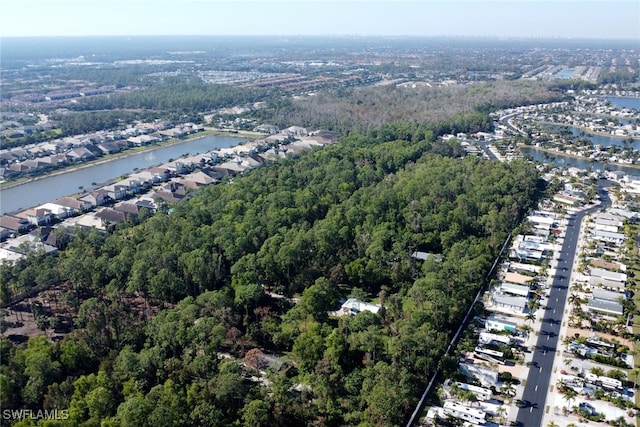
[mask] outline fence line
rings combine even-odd
[[[489,281],[502,257],[505,250],[511,239],[512,235],[510,233],[503,244],[501,249],[485,279],[485,283],[479,290],[474,300],[470,305],[468,310],[461,324],[446,350],[443,356],[449,355],[452,349],[454,349],[460,337],[462,332],[467,326],[475,305],[480,299],[485,290],[486,285]],[[422,395],[406,426],[407,427],[412,427],[415,423],[418,416],[424,407],[427,397],[431,392],[433,387],[440,372],[440,368],[438,366]]]

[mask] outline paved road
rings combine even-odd
[[[563,318],[564,308],[570,283],[571,272],[576,251],[581,221],[585,215],[603,208],[610,204],[610,200],[603,188],[610,183],[601,179],[598,183],[601,204],[577,213],[569,218],[564,241],[558,261],[558,266],[553,281],[535,350],[533,356],[525,388],[521,399],[522,403],[518,412],[516,423],[521,426],[540,426],[545,408],[545,402],[549,388],[551,375],[558,342],[560,328]]]
[[[499,118],[499,122],[510,130],[517,135],[526,135],[526,133],[521,131],[510,123],[509,119],[520,114],[521,113],[513,113]]]

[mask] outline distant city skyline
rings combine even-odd
[[[529,38],[618,39],[640,40],[640,0],[597,1],[593,0],[535,1],[513,0],[491,1],[469,0],[415,0],[411,1],[393,0],[284,0],[278,1],[264,0],[0,0],[0,37],[50,36],[159,35],[301,35],[434,36]]]

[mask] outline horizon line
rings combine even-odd
[[[472,39],[497,39],[502,40],[507,39],[530,40],[556,40],[615,41],[637,41],[640,45],[640,38],[632,37],[626,38],[622,37],[591,37],[583,36],[579,37],[573,36],[562,36],[506,35],[457,35],[453,34],[433,35],[399,34],[360,34],[356,33],[352,34],[347,33],[339,34],[297,34],[293,33],[287,34],[281,34],[84,34],[62,35],[0,35],[0,39],[58,38],[101,37],[123,37],[130,38],[153,37],[263,37],[267,38],[282,37],[300,37],[304,38],[319,37],[339,37],[362,38],[443,38]]]

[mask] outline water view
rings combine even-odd
[[[598,171],[615,170],[624,172],[630,175],[640,177],[640,169],[624,165],[595,162],[585,159],[581,159],[545,151],[532,147],[524,146],[520,148],[524,155],[532,160],[558,167],[574,167],[585,170]]]
[[[628,141],[628,138],[618,137],[596,134],[589,133],[582,129],[570,126],[566,126],[552,125],[551,128],[556,131],[563,129],[568,129],[572,135],[576,137],[589,139],[594,145],[599,145],[605,147],[615,146],[623,148],[626,140]],[[635,150],[640,150],[640,139],[634,139],[632,146]]]
[[[610,102],[617,107],[621,108],[634,109],[640,111],[640,98],[632,97],[605,97],[606,100]]]
[[[143,169],[176,159],[186,154],[193,155],[221,148],[229,147],[241,144],[244,140],[238,137],[220,136],[207,136],[200,138],[188,140],[181,143],[169,146],[159,147],[150,151],[135,154],[100,164],[93,165],[58,175],[45,177],[10,188],[0,190],[0,213],[4,214],[39,205],[61,197],[95,187],[95,183],[100,184],[115,179],[124,174],[132,173],[137,169]]]

